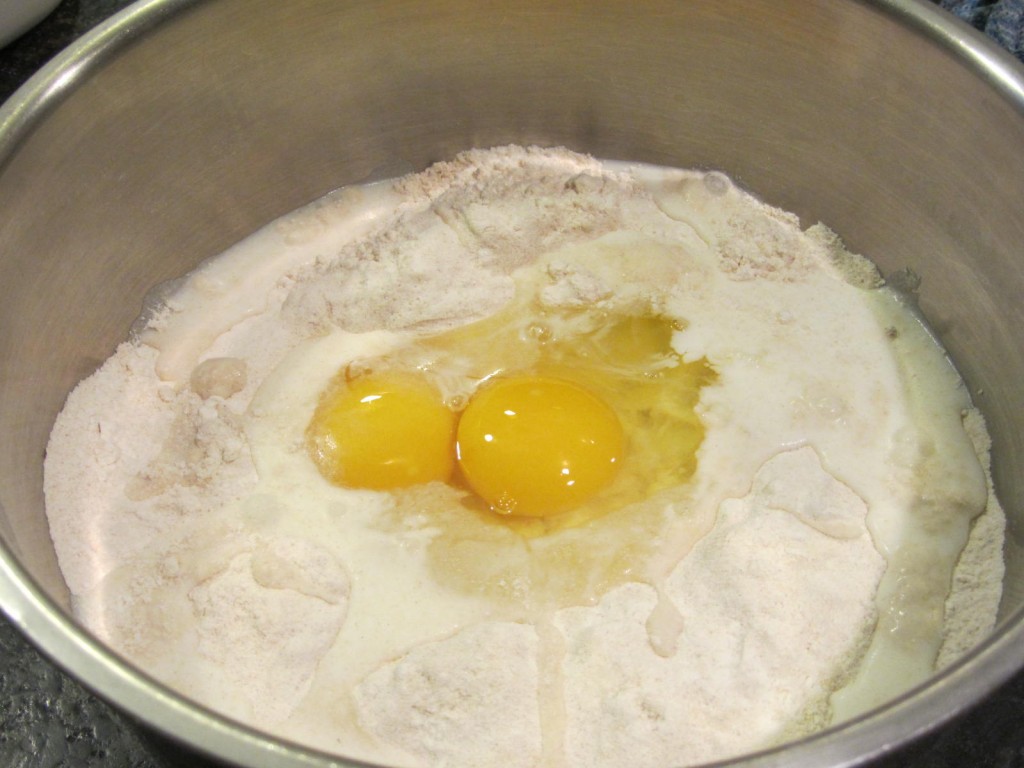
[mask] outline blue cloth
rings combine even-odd
[[[940,5],[976,28],[984,32],[1024,63],[1024,0],[940,0]]]

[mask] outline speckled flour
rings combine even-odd
[[[990,484],[986,430],[954,371],[910,310],[822,225],[802,232],[795,217],[759,203],[719,174],[606,164],[567,151],[511,148],[472,152],[396,182],[341,191],[273,224],[201,268],[153,312],[148,324],[71,394],[50,438],[44,483],[52,536],[79,620],[128,659],[189,697],[259,729],[339,755],[403,766],[665,766],[722,759],[797,737],[876,705],[957,658],[992,630],[1000,594],[1004,521]],[[441,483],[394,493],[339,488],[323,479],[306,454],[302,436],[321,392],[337,371],[497,313],[528,288],[540,310],[569,318],[642,310],[674,319],[672,345],[682,361],[706,360],[717,376],[701,390],[697,411],[706,431],[692,479],[594,521],[529,539],[469,508],[464,491]]]

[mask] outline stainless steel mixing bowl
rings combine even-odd
[[[989,420],[994,446],[996,483],[1009,516],[1005,594],[997,631],[965,659],[898,701],[837,729],[737,763],[750,766],[846,766],[878,754],[943,721],[982,697],[1024,664],[1024,302],[1024,71],[972,31],[916,0],[561,0],[350,0],[301,0],[255,4],[245,0],[149,0],[132,7],[73,47],[26,86],[0,112],[0,586],[2,608],[40,648],[96,691],[156,727],[214,755],[248,766],[327,765],[328,758],[262,736],[200,709],[130,667],[76,626],[48,535],[41,492],[42,458],[50,426],[68,391],[123,339],[149,286],[185,272],[267,221],[342,185],[418,169],[465,148],[510,143],[560,144],[603,157],[722,169],[773,203],[829,224],[889,273],[908,268],[921,276],[920,301]]]

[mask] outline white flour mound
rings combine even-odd
[[[778,455],[761,466],[748,497],[723,502],[716,525],[671,575],[665,593],[680,610],[683,625],[675,652],[667,658],[657,654],[646,641],[645,625],[658,599],[652,588],[631,584],[608,594],[597,607],[565,609],[556,620],[568,643],[565,670],[570,765],[658,766],[707,762],[735,750],[737,744],[757,745],[775,735],[779,713],[764,711],[763,701],[784,701],[785,718],[793,722],[827,708],[827,697],[871,626],[875,610],[872,598],[885,564],[864,528],[866,509],[863,500],[823,470],[813,450],[805,447]]]
[[[720,174],[606,164],[562,150],[507,148],[472,152],[396,182],[341,191],[266,228],[192,274],[137,338],[127,342],[71,395],[54,428],[47,454],[45,488],[52,537],[80,621],[120,653],[178,691],[227,715],[288,739],[349,757],[404,766],[563,768],[680,765],[722,759],[798,737],[877,704],[959,657],[992,630],[1001,589],[1004,518],[990,486],[986,429],[940,349],[866,261],[850,255],[824,226],[802,231],[795,217],[759,203]],[[693,480],[639,505],[659,527],[633,531],[630,515],[613,515],[527,542],[502,526],[460,529],[466,512],[447,485],[403,495],[334,487],[321,478],[304,450],[303,434],[319,394],[343,365],[492,314],[510,302],[524,274],[539,282],[538,304],[563,311],[643,305],[678,321],[672,344],[685,361],[706,359],[718,377],[701,391],[698,412],[706,430]],[[515,567],[584,551],[623,559],[630,577],[592,592],[581,588],[557,605],[541,599],[545,570]],[[631,543],[647,538],[641,563]]]
[[[480,624],[471,626],[447,640],[418,646],[400,659],[384,665],[370,675],[355,689],[356,700],[365,728],[405,749],[425,764],[475,765],[484,754],[495,765],[526,768],[537,764],[541,746],[540,716],[537,693],[539,680],[536,658],[538,643],[535,630],[522,624]],[[513,729],[506,724],[510,721],[519,724]]]

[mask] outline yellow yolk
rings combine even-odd
[[[553,273],[541,264],[517,276],[516,295],[503,309],[481,320],[432,334],[409,334],[408,342],[382,355],[348,360],[346,370],[328,390],[307,429],[310,454],[330,481],[341,486],[396,491],[396,507],[426,515],[445,531],[438,539],[443,558],[471,584],[479,574],[470,557],[454,556],[482,546],[496,527],[530,540],[589,524],[610,515],[629,520],[630,531],[654,530],[664,507],[648,500],[687,484],[695,472],[705,428],[697,411],[702,389],[716,380],[716,372],[705,359],[688,360],[673,347],[676,334],[686,329],[686,320],[660,311],[653,303],[635,297],[614,303],[547,305],[544,293]],[[626,274],[664,262],[675,263],[676,254],[631,247],[623,251],[596,250],[597,266],[618,265],[612,274]],[[479,557],[481,568],[493,564],[492,553]],[[369,408],[361,398],[381,395]],[[400,387],[375,389],[382,382]]]
[[[306,430],[308,452],[325,478],[343,487],[383,490],[412,488],[437,480],[449,482],[458,463],[460,482],[451,485],[470,489],[493,513],[493,517],[528,539],[582,524],[687,482],[696,469],[696,454],[705,432],[695,410],[702,388],[716,377],[706,360],[686,362],[672,349],[672,335],[680,326],[678,321],[652,312],[539,312],[528,305],[514,305],[493,317],[427,338],[387,356],[358,361],[359,374],[340,373],[324,394]],[[459,508],[481,508],[464,499]]]
[[[449,479],[454,468],[454,441],[456,416],[445,404],[438,389],[422,378],[412,374],[389,373],[359,377],[351,381],[340,380],[322,398],[307,429],[307,447],[321,474],[333,483],[347,487],[383,490]]]
[[[482,387],[470,401],[459,422],[457,437],[458,464],[468,485],[497,512],[532,517],[545,517],[575,508],[611,483],[622,460],[624,437],[619,420],[607,404],[584,387],[568,381],[546,377],[526,376],[495,381]]]

